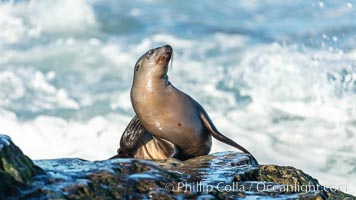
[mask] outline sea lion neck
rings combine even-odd
[[[166,86],[171,86],[171,84],[169,81],[168,75],[166,75],[159,78],[149,78],[137,79],[133,81],[132,88],[131,92],[135,93],[138,91],[142,91],[139,93],[146,92],[151,92],[154,90],[151,88],[155,88],[156,92],[158,91],[162,92],[168,87]]]

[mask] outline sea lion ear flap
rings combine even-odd
[[[139,71],[138,70],[140,66],[139,64],[136,64],[135,69],[135,71]]]
[[[145,58],[145,54],[143,55],[139,58],[135,64],[135,72],[138,71],[142,64],[141,60]]]

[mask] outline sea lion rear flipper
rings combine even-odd
[[[142,138],[138,142],[137,146],[134,150],[128,151],[132,153],[132,157],[140,159],[159,160],[175,157],[179,156],[179,151],[176,145],[164,139],[156,137],[152,135],[148,132],[146,132]]]
[[[219,132],[212,122],[205,110],[201,107],[202,112],[200,113],[200,117],[206,129],[210,132],[213,137],[222,142],[230,145],[240,150],[245,153],[250,154],[252,157],[256,162],[257,165],[258,163],[258,162],[250,152],[243,147],[232,140],[228,138]]]
[[[156,141],[156,142],[160,149],[166,153],[169,158],[176,158],[179,154],[179,150],[177,146],[173,143],[169,141],[162,138],[154,137],[153,135],[153,137]]]

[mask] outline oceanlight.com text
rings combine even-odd
[[[224,182],[220,182],[215,184],[209,184],[202,182],[178,182],[176,183],[166,183],[165,188],[168,191],[193,192],[198,192],[207,193],[216,190],[220,192],[259,192],[266,191],[280,193],[296,193],[319,192],[325,191],[327,190],[331,192],[338,190],[345,192],[348,192],[348,188],[346,184],[334,185],[328,185],[328,188],[318,184],[315,185],[310,183],[304,185],[300,185],[296,183],[294,185],[284,184],[278,184],[266,182],[256,182],[246,183],[242,184],[242,183],[235,182],[228,184]]]

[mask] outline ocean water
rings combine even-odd
[[[20,148],[33,159],[40,159],[64,157],[78,157],[91,160],[105,159],[115,154],[121,134],[134,114],[129,97],[135,61],[148,49],[170,43],[174,50],[174,58],[169,74],[172,84],[184,91],[203,105],[220,131],[251,151],[261,163],[294,166],[319,179],[322,184],[338,188],[356,195],[356,1],[286,1],[282,0],[256,1],[226,1],[200,0],[192,2],[177,0],[172,1],[154,0],[130,1],[66,0],[28,1],[0,1],[0,132],[9,135]],[[233,148],[214,140],[212,152],[234,150]]]

